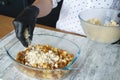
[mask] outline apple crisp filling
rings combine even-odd
[[[38,45],[34,45],[30,46],[24,50],[19,52],[16,59],[17,61],[25,65],[31,66],[37,68],[51,69],[64,68],[66,66],[73,60],[74,56],[74,55],[69,53],[65,50],[60,49],[52,47],[53,46],[48,45],[44,45],[36,44]]]

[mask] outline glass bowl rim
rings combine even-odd
[[[87,9],[83,11],[78,14],[79,19],[88,24],[98,27],[103,27],[104,26],[104,28],[107,27],[103,25],[98,25],[90,23],[81,18],[81,13],[83,13],[89,10],[89,11],[92,10],[105,10],[118,11],[120,12],[120,10],[115,9],[103,8],[89,8],[91,9]],[[120,23],[119,26],[109,26],[109,28],[120,28]]]

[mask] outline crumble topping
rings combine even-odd
[[[66,66],[73,60],[74,56],[74,55],[69,53],[65,50],[60,49],[51,47],[52,46],[47,45],[43,45],[37,44],[39,45],[34,45],[30,46],[24,50],[19,52],[16,59],[17,61],[23,64],[34,67],[39,68],[51,69],[62,68]]]

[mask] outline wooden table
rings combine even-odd
[[[4,36],[13,30],[14,30],[14,28],[12,22],[14,19],[14,18],[2,15],[0,15],[0,38],[4,37]],[[78,34],[69,32],[63,31],[50,27],[44,25],[38,24],[35,25],[38,27],[43,28],[51,30],[56,31],[67,33],[76,35],[83,36],[83,35]],[[85,36],[84,35],[84,37],[85,37]]]
[[[1,38],[13,30],[12,22],[13,18],[4,16],[2,15],[0,15],[0,38]]]
[[[120,80],[120,45],[115,44],[115,45],[108,44],[104,44],[91,41],[84,37],[79,36],[77,35],[69,34],[65,32],[64,33],[60,31],[56,30],[51,30],[51,28],[46,27],[48,29],[44,29],[45,27],[43,26],[44,28],[35,28],[35,29],[34,33],[38,34],[43,33],[49,33],[49,34],[61,36],[61,37],[66,38],[76,43],[79,47],[81,51],[81,53],[78,59],[79,64],[78,67],[80,70],[69,76],[65,79],[63,80]],[[10,33],[0,40],[0,79],[3,80],[35,80],[37,79],[32,79],[29,77],[28,77],[17,70],[12,63],[12,61],[8,56],[6,53],[4,46],[15,37],[15,34],[13,30],[11,33]]]

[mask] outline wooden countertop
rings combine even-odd
[[[13,25],[12,24],[13,18],[1,15],[0,16],[0,38],[1,38],[13,30]]]
[[[14,30],[14,28],[12,22],[14,19],[14,18],[2,15],[0,15],[0,38],[4,37],[4,36],[13,30]],[[83,36],[83,35],[78,34],[64,31],[59,30],[51,27],[39,24],[36,24],[37,27],[43,28],[51,30],[58,31],[62,32],[76,35]],[[85,36],[84,35],[84,37],[85,37]]]

